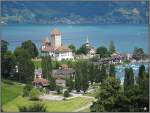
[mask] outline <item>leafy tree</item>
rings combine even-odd
[[[116,71],[115,70],[115,66],[112,64],[110,64],[109,71],[109,76],[114,77],[115,77]]]
[[[116,49],[113,41],[111,41],[109,47],[109,53],[112,54],[117,51],[116,50]]]
[[[52,73],[52,64],[51,57],[47,57],[49,56],[45,57],[42,57],[42,64],[41,62],[42,66],[42,73],[44,77],[45,78],[49,80],[50,81],[51,81]]]
[[[14,54],[10,51],[6,51],[5,53],[1,54],[1,71],[2,77],[9,78],[12,74],[14,78],[15,74],[15,70],[16,58]]]
[[[75,88],[77,92],[80,92],[81,88],[81,83],[80,74],[81,72],[80,71],[76,71],[75,82]]]
[[[96,72],[96,68],[93,63],[89,65],[89,72],[88,79],[91,83],[92,85],[94,81],[96,76],[95,77]]]
[[[103,82],[105,79],[106,81],[106,79],[108,76],[106,70],[106,66],[104,65],[101,66],[100,75],[100,82]]]
[[[76,53],[76,47],[75,46],[71,44],[72,45],[67,46],[73,51],[71,52]]]
[[[49,82],[49,89],[51,90],[55,90],[56,88],[56,82],[54,77],[51,77],[50,81]]]
[[[26,41],[22,43],[22,48],[26,49],[29,53],[30,54],[30,58],[34,58],[38,56],[38,50],[35,44],[30,40]]]
[[[40,92],[37,88],[33,88],[30,92],[30,94],[29,95],[31,100],[39,100]]]
[[[85,44],[83,45],[77,50],[77,54],[85,54],[86,55],[89,51],[89,50],[86,46]]]
[[[137,81],[139,85],[141,84],[143,79],[144,79],[145,75],[145,66],[143,65],[142,64],[139,68],[138,81]]]
[[[116,97],[117,99],[119,92],[120,94],[120,81],[114,78],[114,77],[110,77],[108,78],[103,82],[102,83],[100,86],[100,92],[98,96],[97,97],[98,100],[96,102],[95,101],[91,107],[90,106],[91,111],[96,112],[101,112],[105,111],[110,112],[114,111],[114,106],[116,102]]]
[[[33,86],[28,84],[24,86],[23,91],[23,97],[29,96],[30,92],[33,88]]]
[[[18,57],[17,62],[18,67],[18,71],[17,76],[18,74],[18,79],[20,82],[27,83],[31,84],[34,78],[34,72],[35,68],[33,62],[31,60],[20,57]]]
[[[9,43],[7,41],[3,40],[1,40],[1,54],[2,56],[4,52],[5,54],[8,50],[8,45]]]
[[[74,89],[74,83],[72,79],[70,78],[66,78],[66,85],[68,88],[68,90],[69,92]]]
[[[139,60],[144,59],[145,55],[145,54],[142,48],[135,48],[133,52],[133,56],[132,56],[135,60]]]
[[[34,103],[33,105],[27,106],[22,106],[18,107],[20,112],[47,112],[47,109],[44,104],[40,103]]]
[[[69,97],[70,95],[68,90],[64,91],[64,97]]]
[[[29,52],[25,49],[21,47],[17,47],[14,51],[14,53],[17,59],[20,57],[27,59],[30,59],[30,56]]]
[[[100,55],[100,58],[108,57],[108,51],[106,47],[102,46],[102,47],[97,48],[96,52],[98,52],[96,53]]]
[[[124,85],[124,89],[127,90],[128,90],[128,89],[133,87],[135,82],[134,81],[134,73],[132,68],[127,69],[129,68],[125,68],[125,72]]]

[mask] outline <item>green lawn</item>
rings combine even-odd
[[[1,87],[1,95],[2,93],[1,97],[2,101],[2,105],[7,103],[8,102],[12,100],[18,96],[22,94],[21,93],[23,88],[23,86],[17,83],[6,80],[2,80]]]
[[[88,103],[92,101],[92,99],[88,99],[83,97],[78,97],[74,98],[70,100],[54,101],[42,101],[43,104],[44,102],[46,107],[47,105],[47,110],[50,112],[70,112],[75,110],[81,107],[82,107]],[[31,101],[26,98],[24,98],[20,96],[18,97],[4,105],[3,108],[4,111],[7,112],[17,112],[18,110],[18,106],[22,106],[25,105],[27,106],[33,103],[34,102],[36,101]]]

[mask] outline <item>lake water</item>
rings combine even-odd
[[[121,52],[132,52],[135,47],[139,47],[143,48],[147,53],[148,51],[148,26],[146,25],[56,25],[58,26],[50,25],[9,25],[1,27],[1,37],[9,42],[9,48],[13,51],[15,47],[20,45],[23,41],[27,40],[31,40],[36,43],[37,46],[40,47],[42,43],[43,38],[47,36],[51,37],[50,36],[52,29],[56,27],[57,28],[61,31],[62,35],[62,42],[67,45],[72,44],[73,44],[78,47],[82,45],[86,40],[86,36],[88,36],[90,41],[92,45],[96,47],[100,46],[104,46],[108,47],[109,44],[111,40],[113,40],[118,51]]]

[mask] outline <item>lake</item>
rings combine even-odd
[[[148,51],[148,25],[55,25],[57,26],[51,25],[7,25],[2,27],[1,28],[1,37],[9,42],[9,49],[13,50],[18,46],[24,41],[27,40],[31,40],[36,43],[37,46],[40,47],[42,43],[43,38],[47,37],[46,36],[50,37],[50,34],[53,28],[57,28],[61,31],[62,35],[62,42],[67,45],[72,44],[73,44],[78,47],[85,43],[87,35],[91,44],[96,47],[103,46],[104,46],[108,47],[111,40],[113,40],[118,51],[121,52],[132,52],[135,47],[139,47],[143,48],[147,53]]]

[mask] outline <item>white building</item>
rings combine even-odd
[[[43,43],[41,49],[41,55],[44,56],[50,56],[54,59],[59,61],[64,60],[73,60],[74,58],[73,54],[71,49],[66,46],[62,44],[61,39],[61,33],[58,29],[54,28],[56,29],[52,29],[54,30],[52,31],[50,37],[51,35],[51,40],[50,42],[48,37],[46,37],[43,41]]]

